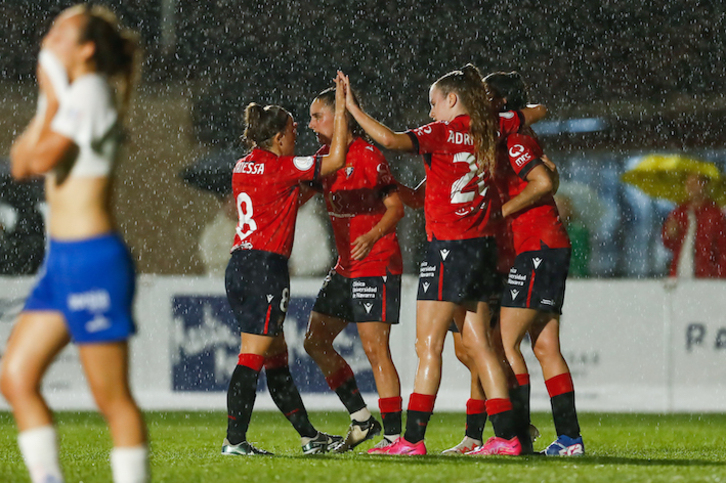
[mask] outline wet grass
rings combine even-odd
[[[278,456],[271,458],[224,457],[219,452],[224,434],[226,416],[219,412],[151,412],[146,415],[151,438],[153,482],[196,482],[257,481],[362,483],[367,482],[521,482],[726,482],[726,414],[662,415],[581,414],[581,423],[588,455],[580,458],[508,457],[473,458],[439,456],[439,452],[459,442],[463,434],[464,414],[436,413],[429,426],[427,437],[428,457],[375,457],[362,454],[303,456],[300,451],[299,439],[286,420],[279,413],[259,412],[254,415],[248,438],[260,447],[275,452]],[[57,417],[62,454],[61,458],[67,481],[88,483],[112,481],[108,461],[110,442],[103,419],[93,413],[58,413]],[[29,482],[16,444],[16,431],[10,414],[0,412],[0,482]],[[348,425],[347,415],[339,413],[312,413],[312,421],[320,430],[341,434]],[[542,430],[542,438],[534,444],[538,449],[555,438],[549,414],[533,414],[533,422]],[[374,443],[370,442],[360,446],[362,451]]]

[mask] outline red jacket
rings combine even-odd
[[[695,214],[697,225],[694,243],[694,262],[695,278],[726,278],[726,218],[718,206],[714,203],[709,201],[695,210]],[[688,203],[679,206],[669,214],[663,226],[662,235],[664,246],[673,252],[673,257],[670,269],[670,276],[676,276],[680,253],[688,227]],[[679,226],[679,233],[676,237],[668,238],[665,231],[665,227],[671,219],[675,219]]]

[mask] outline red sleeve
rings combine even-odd
[[[717,227],[715,231],[717,237],[718,261],[719,265],[718,274],[719,278],[726,278],[726,216],[721,212],[719,212]]]
[[[430,153],[438,151],[447,143],[448,135],[446,123],[442,122],[434,122],[406,132],[412,139],[414,146],[414,152],[421,154]]]
[[[504,137],[517,132],[524,126],[524,118],[522,112],[518,110],[514,111],[508,111],[499,113],[499,128],[500,136]]]
[[[541,158],[542,152],[541,148],[533,138],[529,136],[515,134],[507,137],[507,143],[508,157],[510,164],[514,171],[521,179],[525,180],[529,172],[537,166],[542,164]]]
[[[304,181],[319,181],[320,177],[320,172],[322,160],[322,156],[316,155],[311,156],[291,156],[279,157],[280,161],[279,176],[295,182]]]

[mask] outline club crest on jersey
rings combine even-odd
[[[364,305],[365,311],[366,309],[367,314],[371,314],[370,313],[373,307],[373,304],[371,303],[365,303]]]
[[[519,292],[519,291],[515,289],[511,289],[510,291],[513,301],[518,296]]]
[[[444,262],[450,253],[450,250],[446,249],[442,249],[441,251],[440,249],[440,254]]]
[[[350,178],[354,170],[354,167],[350,166],[346,166],[345,170],[346,178]]]
[[[536,270],[540,265],[542,261],[542,259],[540,258],[533,258],[533,263]]]

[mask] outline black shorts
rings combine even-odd
[[[502,296],[502,307],[527,308],[545,312],[561,314],[565,290],[565,285],[569,269],[571,249],[567,248],[548,248],[535,251],[525,252],[516,256],[513,266],[510,270]]]
[[[490,295],[498,291],[497,255],[496,241],[493,237],[462,240],[434,240],[429,242],[425,256],[420,266],[420,273],[417,300],[444,301],[453,302],[458,304],[488,300]]]
[[[232,254],[225,273],[225,287],[229,304],[242,332],[250,334],[276,336],[282,332],[283,324],[287,312],[290,296],[290,284],[287,258],[274,253],[257,250],[236,250]]]
[[[499,320],[502,290],[506,277],[500,273],[497,278],[498,280],[496,291],[490,294],[490,296],[479,302],[486,302],[488,305],[492,315],[490,322],[490,328],[494,328]],[[453,320],[448,329],[452,332],[457,333],[460,331]]]
[[[313,311],[354,323],[377,321],[395,324],[399,322],[401,284],[401,275],[392,275],[372,277],[346,278],[332,269],[326,277],[315,301]]]

